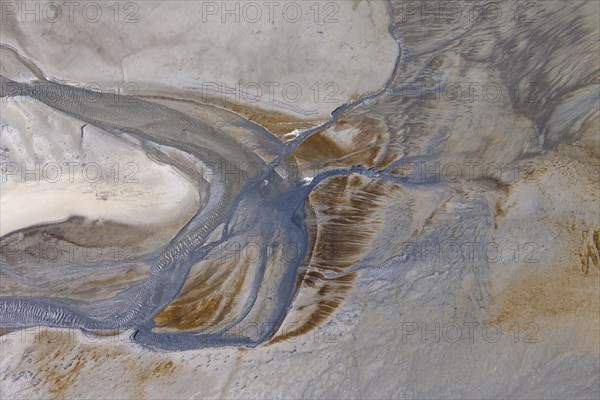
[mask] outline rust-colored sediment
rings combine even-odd
[[[344,154],[344,150],[337,145],[333,139],[325,135],[323,131],[316,133],[305,140],[296,150],[294,154],[297,158],[307,161],[316,162],[331,159],[336,159],[342,157]]]
[[[309,197],[314,208],[318,225],[315,244],[312,256],[306,271],[300,281],[300,291],[280,331],[269,343],[277,343],[304,334],[317,327],[329,318],[345,299],[351,290],[358,273],[348,271],[358,262],[381,227],[382,221],[379,215],[381,197],[398,187],[384,181],[372,180],[356,175],[332,178],[320,185]]]
[[[246,119],[262,126],[275,135],[280,138],[296,130],[302,130],[311,128],[327,121],[329,117],[315,118],[301,118],[290,113],[274,110],[252,104],[243,104],[238,101],[229,101],[219,96],[206,96],[206,98],[199,100],[196,90],[186,91],[178,91],[175,93],[170,89],[164,88],[159,90],[154,89],[149,91],[140,97],[145,98],[151,101],[154,99],[184,101],[205,105],[214,106],[237,113]]]
[[[50,398],[55,399],[62,399],[68,397],[69,391],[76,389],[78,393],[85,393],[85,388],[77,387],[79,382],[87,381],[83,376],[91,378],[104,368],[122,371],[114,376],[114,381],[106,382],[106,390],[112,390],[124,387],[131,388],[128,397],[141,398],[145,396],[149,384],[167,379],[183,368],[174,364],[166,355],[158,353],[149,353],[144,355],[144,360],[140,361],[139,357],[112,343],[108,344],[88,343],[82,342],[74,338],[73,332],[57,330],[46,329],[37,333],[34,340],[35,344],[23,356],[22,367],[35,372],[32,378],[32,386],[42,385]],[[127,381],[120,382],[121,377]]]
[[[326,119],[301,119],[287,113],[269,110],[260,107],[244,105],[236,103],[217,102],[217,104],[238,114],[253,122],[262,126],[272,133],[280,138],[287,134],[296,130],[302,130],[311,128],[325,122]]]
[[[597,340],[595,344],[588,340],[591,334],[597,339],[598,329],[600,325],[600,280],[598,255],[600,251],[600,230],[596,227],[591,234],[589,230],[582,230],[583,240],[571,259],[573,263],[558,265],[548,270],[532,272],[526,275],[520,274],[509,283],[504,290],[496,295],[490,322],[508,327],[515,326],[525,326],[532,323],[544,325],[547,335],[554,325],[559,330],[564,329],[565,323],[560,321],[568,320],[571,331],[583,342],[588,342],[595,352],[599,352]]]
[[[158,327],[163,327],[182,331],[201,330],[222,322],[228,317],[234,307],[239,301],[242,288],[246,279],[249,261],[243,257],[232,256],[227,259],[206,262],[199,274],[187,281],[179,297],[153,319]]]
[[[600,313],[598,298],[599,291],[597,270],[584,273],[577,268],[565,267],[549,274],[541,273],[532,273],[525,277],[521,276],[499,295],[500,308],[496,312],[491,322],[499,324],[503,323],[520,322],[524,323],[534,321],[540,318],[564,316],[593,317],[597,318]]]
[[[580,269],[582,273],[586,275],[595,271],[597,272],[600,267],[600,228],[595,228],[590,235],[590,230],[586,229],[582,230],[582,238],[583,242],[582,247],[579,252],[580,264]],[[591,240],[586,240],[589,236]]]
[[[340,120],[333,126],[325,130],[316,133],[305,140],[296,150],[294,154],[301,162],[323,166],[347,167],[360,164],[369,167],[379,165],[385,157],[388,138],[381,126],[380,122],[371,118],[365,117],[361,119]],[[351,143],[343,143],[336,139],[336,135],[352,136]]]
[[[88,334],[99,337],[112,337],[117,336],[123,333],[123,331],[119,330],[96,330],[94,331],[89,331]]]

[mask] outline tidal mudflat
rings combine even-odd
[[[4,398],[593,398],[600,396],[600,192],[600,4],[582,1],[409,2],[363,1],[334,2],[199,2],[2,2],[0,53],[1,114],[0,273],[0,395]]]

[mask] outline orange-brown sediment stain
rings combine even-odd
[[[563,262],[546,269],[518,275],[500,292],[495,295],[490,310],[490,322],[508,327],[523,326],[530,324],[543,324],[548,335],[552,330],[563,331],[566,323],[581,343],[587,343],[584,347],[599,354],[600,350],[597,335],[600,329],[600,274],[598,262],[599,242],[600,233],[597,227],[592,233],[584,228],[581,232],[585,239],[576,245],[569,262]],[[590,340],[590,334],[597,340]]]
[[[45,329],[35,335],[34,341],[23,355],[21,363],[22,367],[34,372],[32,379],[32,385],[36,386],[41,385],[49,398],[58,399],[82,395],[87,392],[82,382],[91,379],[96,379],[100,370],[107,365],[120,373],[115,373],[110,383],[107,379],[106,390],[126,388],[127,397],[136,398],[143,398],[149,384],[170,379],[174,375],[181,371],[185,367],[176,365],[167,354],[157,353],[146,353],[143,360],[132,351],[114,343],[88,343],[75,339],[72,331]]]
[[[310,201],[315,211],[316,219],[316,237],[312,255],[305,271],[299,281],[300,291],[290,312],[281,329],[269,343],[276,343],[304,334],[317,327],[329,318],[337,309],[352,289],[357,273],[349,271],[360,259],[383,223],[379,214],[382,198],[399,187],[381,180],[373,180],[357,175],[341,177],[332,178],[320,185],[310,196]]]
[[[202,272],[186,283],[179,297],[156,316],[154,320],[157,326],[185,331],[205,329],[214,324],[220,323],[229,315],[241,296],[241,291],[245,281],[249,265],[249,261],[243,257],[239,259],[232,257],[228,260],[219,260],[207,262]],[[237,270],[235,274],[231,272]]]
[[[359,164],[369,167],[379,165],[385,157],[388,138],[376,120],[367,117],[356,120],[340,120],[333,126],[325,130],[319,131],[308,138],[294,151],[294,156],[302,163],[316,164],[320,166],[347,167]],[[342,135],[351,137],[349,143],[342,143],[336,139],[336,135]],[[353,132],[349,135],[346,132]]]

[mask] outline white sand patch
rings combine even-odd
[[[200,201],[197,188],[185,177],[173,167],[154,162],[139,148],[90,125],[83,127],[84,123],[55,112],[44,104],[21,98],[13,98],[2,104],[2,134],[1,143],[3,149],[0,206],[0,235],[35,225],[63,221],[73,216],[79,216],[138,225],[150,225],[159,224],[167,226],[196,210]]]

